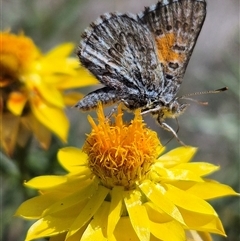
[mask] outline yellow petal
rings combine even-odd
[[[58,151],[58,158],[59,162],[67,171],[71,172],[75,172],[79,170],[79,167],[83,166],[87,166],[87,160],[88,156],[80,149],[73,147],[65,147],[67,148],[63,148]]]
[[[101,241],[108,240],[106,233],[107,225],[108,227],[107,220],[107,213],[109,212],[109,208],[110,206],[109,202],[103,202],[102,204],[94,216],[93,219],[89,224],[82,237],[81,236],[81,241],[94,241],[92,240]]]
[[[177,169],[180,169],[192,171],[192,172],[198,174],[196,175],[202,176],[213,173],[214,172],[220,169],[220,167],[212,164],[211,163],[201,162],[197,162],[195,163],[182,163],[176,166]],[[174,166],[173,170],[175,168]]]
[[[69,55],[73,48],[73,45],[70,43],[65,43],[67,44],[63,44],[56,47],[50,51],[44,56],[43,56],[39,62],[37,62],[35,67],[36,69],[40,74],[40,75],[44,77],[44,82],[51,84],[54,84],[57,89],[59,80],[60,82],[64,80],[64,77],[72,76],[76,75],[77,71],[78,68],[79,70],[79,62],[77,58],[70,58]],[[45,78],[48,77],[48,79]],[[68,80],[67,78],[66,81]]]
[[[139,241],[139,239],[137,235],[136,234],[135,230],[134,230],[129,217],[121,217],[117,225],[115,230],[114,231],[114,236],[109,239],[109,241]]]
[[[186,222],[186,227],[188,227],[188,229],[192,229],[197,230],[208,223],[209,223],[216,217],[213,215],[207,215],[205,214],[192,212],[188,210],[184,209],[180,207],[179,208],[180,212],[181,210],[182,215],[184,218],[185,224]]]
[[[51,221],[53,225],[55,223],[51,220],[46,220],[43,218],[44,219],[40,219],[31,226],[28,231],[25,241],[29,241],[35,239],[41,238],[48,237],[58,234],[60,234],[61,232],[68,231],[66,230],[64,225],[63,229],[59,228],[49,227],[49,221]],[[64,223],[68,221],[69,220],[64,220],[63,224]]]
[[[124,193],[124,200],[129,216],[130,220],[135,231],[140,240],[150,240],[150,225],[147,213],[145,208],[142,204],[141,198],[141,194],[139,191],[135,190],[133,191],[129,191]]]
[[[47,104],[47,103],[40,100],[37,100],[32,103],[31,107],[34,114],[39,121],[53,132],[62,139],[62,141],[66,142],[69,128],[69,122],[63,110],[52,106]]]
[[[161,189],[160,185],[157,186],[153,183],[149,181],[146,181],[140,185],[140,188],[147,197],[148,199],[152,201],[154,205],[155,205],[159,208],[164,212],[170,216],[174,219],[178,221],[183,224],[185,224],[182,216],[178,209],[174,204],[171,199],[167,198],[165,195],[166,191],[162,188]]]
[[[76,209],[77,211],[79,207],[80,206],[76,205],[63,212],[55,213],[54,215],[50,215],[43,217],[45,218],[40,219],[31,226],[27,234],[26,241],[27,241],[38,238],[46,237],[50,237],[56,235],[58,235],[64,232],[68,231],[68,230],[74,221],[76,217]]]
[[[156,237],[161,240],[185,240],[185,233],[182,224],[172,219],[170,216],[163,212],[151,202],[148,202],[143,204],[146,208],[149,218],[151,222],[150,223],[151,233]]]
[[[86,229],[88,225],[87,223],[86,225],[85,225],[80,229],[73,235],[67,238],[66,235],[64,241],[80,241],[84,232]],[[60,240],[55,240],[58,241]]]
[[[211,222],[210,222],[203,226],[198,229],[201,231],[205,231],[218,234],[222,235],[226,237],[226,235],[222,224],[220,219],[218,217],[214,217]]]
[[[121,216],[122,206],[123,194],[124,188],[120,186],[114,186],[111,192],[111,203],[108,216],[108,217],[107,236],[110,237],[113,233],[119,220]]]
[[[210,180],[205,180],[205,182],[203,183],[197,183],[185,191],[187,192],[194,195],[206,200],[209,199],[217,198],[219,197],[232,195],[237,196],[239,196],[239,194],[234,191],[230,186],[226,185]]]
[[[90,199],[83,209],[77,217],[74,222],[71,226],[68,233],[67,238],[71,236],[75,233],[84,225],[89,221],[96,212],[103,202],[106,196],[109,192],[110,190],[102,186],[99,186],[98,190],[96,191],[95,192]]]
[[[162,223],[169,222],[173,220],[171,216],[170,216],[164,212],[158,207],[155,205],[150,201],[144,203],[144,207],[146,208],[149,218],[152,222],[158,223]]]
[[[45,217],[47,215],[51,215],[57,212],[64,212],[64,210],[68,209],[74,206],[79,204],[79,206],[81,206],[78,210],[79,214],[88,201],[88,199],[92,197],[96,191],[97,187],[96,188],[96,183],[92,182],[88,184],[90,185],[83,186],[79,191],[75,191],[75,192],[57,201],[52,205],[47,208],[44,213]]]
[[[69,58],[64,58],[60,59],[43,59],[36,65],[39,69],[39,76],[41,76],[43,81],[47,84],[52,85],[56,87],[56,89],[62,90],[72,88],[71,85],[72,85],[74,80],[78,82],[77,83],[81,85],[80,86],[75,84],[73,85],[77,88],[82,86],[79,82],[79,78],[78,74],[79,70],[79,62],[77,59]],[[69,83],[62,84],[65,82],[69,82],[68,81],[71,83],[67,84]],[[54,65],[50,64],[54,61]],[[63,88],[64,85],[67,88]]]
[[[198,149],[190,146],[188,147],[182,147],[176,148],[171,151],[170,151],[163,155],[158,158],[157,161],[160,162],[164,164],[164,167],[169,168],[178,164],[183,163],[189,162]]]
[[[44,80],[45,81],[35,81],[33,86],[34,90],[39,97],[44,99],[49,105],[53,105],[53,107],[64,108],[64,102],[62,94],[53,84],[48,84],[44,83],[47,82],[49,77],[45,75]]]
[[[63,98],[65,105],[70,106],[72,106],[76,104],[79,100],[83,98],[84,95],[77,92],[72,92],[68,93],[65,93],[63,97]]]
[[[80,190],[86,186],[90,185],[90,183],[94,183],[96,186],[99,185],[99,180],[96,178],[92,178],[92,175],[88,172],[84,171],[80,173],[73,173],[65,175],[65,176],[67,180],[66,182],[59,185],[54,186],[49,188],[41,189],[41,193],[46,193],[50,191],[61,191],[70,195],[71,194],[76,192]],[[81,185],[78,184],[81,183]]]
[[[66,80],[62,79],[62,81],[58,81],[57,87],[60,89],[64,89],[75,88],[84,87],[86,86],[99,84],[99,81],[85,68],[81,66],[79,66],[79,69],[78,69],[74,75],[75,76],[71,76]],[[77,64],[79,65],[79,63]]]
[[[181,212],[184,218],[185,223],[188,228],[189,229],[207,232],[215,233],[226,236],[221,222],[218,216],[202,214],[200,213],[196,213],[183,209],[179,207],[179,209]]]
[[[65,194],[61,192],[52,192],[44,195],[41,195],[30,199],[21,204],[19,208],[17,210],[15,214],[15,215],[23,217],[27,219],[36,219],[41,218],[44,211],[44,210],[50,206],[55,202],[65,197]]]
[[[70,43],[66,43],[59,45],[56,47],[50,50],[45,56],[46,59],[50,59],[55,58],[53,59],[57,58],[55,59],[61,58],[59,59],[66,57],[71,53],[74,48],[74,44],[69,42]]]
[[[165,181],[165,182],[170,181],[183,180],[188,181],[203,182],[203,179],[193,172],[185,169],[178,169],[174,168],[170,169],[166,169],[162,167],[158,167],[158,163],[156,163],[152,168],[152,169],[154,172],[154,181],[158,182]]]
[[[162,223],[157,223],[150,221],[151,233],[160,240],[167,241],[172,241],[170,240],[177,241],[186,241],[185,232],[181,224],[174,220],[173,221]]]
[[[50,176],[45,175],[47,176],[42,176],[36,177],[27,182],[24,183],[24,185],[30,188],[39,189],[48,189],[61,184],[65,183],[67,181],[67,177],[65,176],[48,175]]]
[[[217,216],[216,212],[215,211],[210,204],[209,204],[205,201],[193,195],[179,189],[169,184],[166,184],[167,188],[167,191],[165,196],[173,202],[176,206],[181,207],[185,209],[193,212],[200,213],[204,214]]]
[[[21,115],[24,107],[26,103],[28,98],[27,98],[26,94],[23,93],[19,91],[14,91],[10,93],[7,103],[7,107],[9,111],[13,113],[15,115]]]
[[[66,233],[67,232],[63,233],[50,237],[49,241],[65,241]],[[80,241],[80,238],[79,239]]]

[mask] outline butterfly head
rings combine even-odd
[[[186,109],[189,105],[190,104],[184,104],[180,103],[176,100],[174,100],[169,103],[160,107],[158,111],[152,113],[157,119],[158,122],[161,123],[167,118],[175,118],[182,114]]]

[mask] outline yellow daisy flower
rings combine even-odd
[[[224,230],[217,214],[213,208],[206,200],[228,195],[238,195],[230,187],[203,177],[217,170],[218,166],[203,162],[189,163],[196,151],[195,147],[180,147],[163,154],[164,149],[159,141],[155,132],[147,128],[143,122],[140,111],[136,111],[135,117],[130,124],[125,124],[122,119],[123,114],[119,106],[114,123],[105,118],[101,105],[98,111],[98,124],[89,116],[89,121],[92,127],[92,131],[88,136],[82,150],[72,147],[62,148],[57,155],[62,166],[67,170],[68,174],[56,176],[45,176],[37,177],[25,183],[27,187],[39,190],[40,195],[24,202],[15,214],[26,219],[38,219],[31,227],[27,234],[26,241],[49,236],[51,241],[57,240],[74,241],[89,241],[96,240],[123,241],[127,240],[136,241],[153,241],[157,240],[170,241],[211,240],[210,232],[225,236]]]
[[[64,111],[65,105],[72,105],[83,96],[75,92],[64,93],[65,90],[84,86],[97,83],[97,82],[84,68],[79,66],[79,62],[77,58],[69,57],[74,47],[71,43],[62,44],[53,49],[44,56],[35,45],[31,39],[22,34],[16,35],[9,32],[0,32],[0,112],[1,124],[0,131],[1,139],[0,143],[2,147],[8,154],[12,153],[17,142],[20,146],[24,146],[32,132],[44,148],[48,148],[51,136],[51,132],[55,133],[62,141],[66,142],[69,127],[69,123]]]

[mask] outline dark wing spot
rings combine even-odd
[[[189,26],[188,23],[184,23],[183,26],[183,30],[186,31],[187,31]]]
[[[102,21],[105,21],[106,20],[106,16],[104,15],[100,15],[100,19],[101,17]]]
[[[181,21],[177,20],[176,23],[176,28],[179,29],[181,28]]]
[[[116,54],[114,49],[113,48],[109,48],[111,49],[108,49],[108,54],[113,57],[116,55],[114,54]]]
[[[163,34],[163,33],[162,29],[157,29],[155,32],[156,35],[158,36]]]
[[[167,25],[166,27],[167,31],[168,31],[172,30],[172,26],[171,25]]]
[[[169,62],[169,64],[168,64],[170,68],[174,69],[174,70],[178,68],[179,66],[179,64],[177,63]]]
[[[123,51],[122,47],[118,42],[117,44],[116,42],[115,47],[117,50],[117,51],[122,52]]]
[[[151,70],[152,68],[153,70],[157,68],[157,64],[152,64],[151,66]]]
[[[93,28],[95,28],[97,26],[95,22],[93,22],[89,25]]]
[[[125,47],[127,44],[126,36],[124,32],[120,32],[119,37],[119,41],[122,46]]]
[[[134,70],[133,72],[135,77],[136,77],[137,80],[141,81],[142,79],[142,78],[141,74],[139,70]]]
[[[115,61],[111,60],[111,62],[121,62],[119,56],[119,52],[116,52],[118,51],[114,48],[110,48],[109,50],[108,48],[108,53],[114,60]]]
[[[99,41],[99,39],[96,34],[92,34],[93,38],[97,41]]]
[[[87,36],[87,32],[85,30],[81,35],[82,38],[86,38]]]
[[[105,69],[110,72],[111,72],[112,69],[110,65],[106,64],[105,65]]]
[[[183,51],[185,51],[185,46],[182,46],[175,44],[173,47],[174,50]]]
[[[174,77],[171,75],[167,74],[164,76],[168,79],[172,79]]]

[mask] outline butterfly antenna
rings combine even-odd
[[[214,94],[222,92],[228,90],[228,87],[223,87],[223,88],[215,90],[205,91],[192,93],[185,95],[182,96],[177,98],[177,99],[181,99],[190,100],[199,104],[203,105],[207,105],[209,103],[207,102],[202,102],[188,97],[199,95],[210,94]]]

